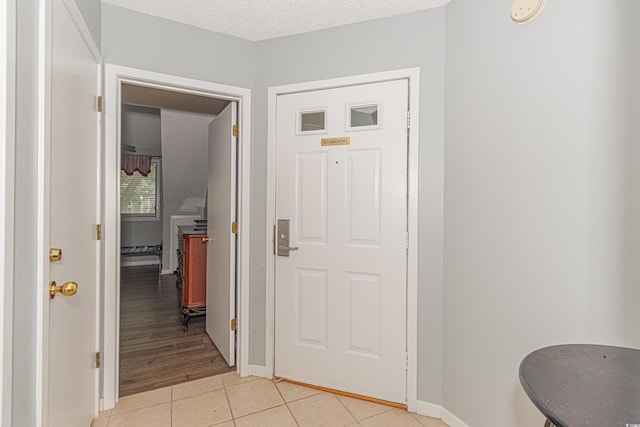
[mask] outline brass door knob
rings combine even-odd
[[[201,237],[201,242],[204,243],[208,243],[210,241],[210,237],[208,236],[203,236],[205,237]]]
[[[77,293],[78,285],[74,282],[66,282],[61,286],[57,286],[55,281],[51,281],[49,289],[50,299],[53,299],[57,293],[61,293],[64,296],[72,296]]]

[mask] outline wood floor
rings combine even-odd
[[[158,266],[140,266],[136,267],[123,267],[121,271],[120,348],[120,396],[125,396],[171,385],[232,371],[223,359],[205,331],[205,316],[191,318],[187,332],[183,331],[180,315],[180,303],[174,275],[163,275],[159,281]]]

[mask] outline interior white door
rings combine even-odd
[[[299,248],[285,256],[276,256],[275,323],[275,374],[280,377],[400,403],[406,402],[406,325],[407,209],[407,132],[408,80],[392,81],[279,96],[277,100],[276,219],[290,219],[290,246]]]
[[[49,183],[50,219],[47,229],[51,246],[62,250],[61,260],[49,262],[49,278],[60,286],[68,282],[77,283],[77,294],[67,297],[59,293],[49,301],[48,380],[48,426],[53,427],[84,427],[89,426],[97,408],[98,370],[94,364],[94,355],[98,348],[97,332],[98,258],[98,242],[96,238],[96,225],[98,217],[98,118],[96,110],[97,64],[62,0],[53,0],[52,5],[52,47],[50,179]]]
[[[207,250],[207,296],[206,331],[229,366],[235,366],[235,331],[230,327],[236,312],[236,235],[232,230],[232,224],[236,221],[237,155],[237,138],[232,130],[237,123],[237,102],[231,102],[209,125],[208,170],[208,195],[207,218],[209,239]]]

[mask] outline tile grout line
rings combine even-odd
[[[334,395],[334,396],[341,406],[355,419],[357,424],[360,425],[360,421],[356,416],[356,415],[352,413],[349,409],[342,401],[338,396],[339,395]]]
[[[168,402],[159,402],[161,403],[157,403],[133,409],[123,411],[123,412],[115,414],[110,414],[109,417],[110,418],[114,415],[118,416],[127,414],[132,412],[136,412],[141,410],[155,407],[163,405],[167,403]]]
[[[286,401],[280,392],[277,386],[275,386],[277,392],[281,398],[282,403],[275,406],[265,408],[258,411],[250,413],[234,418],[234,425],[236,424],[235,421],[268,411],[274,409],[284,406],[288,409],[290,414],[293,418],[293,415],[289,409],[286,405]],[[236,384],[230,387],[235,387],[252,382],[250,381],[243,382],[245,383]],[[261,380],[259,377],[257,380]],[[274,382],[272,380],[272,385]],[[297,423],[296,421],[296,425],[298,425]],[[295,417],[294,420],[295,423]]]
[[[232,418],[231,419],[232,423],[233,421],[234,426],[236,425],[235,420],[236,419],[232,410],[228,394],[227,389],[227,385],[225,380],[223,376],[222,379],[223,387],[225,394],[225,395],[229,409]]]
[[[284,405],[287,409],[293,420],[296,425],[296,426],[300,427],[300,424],[295,415],[291,410],[289,406],[289,402],[286,402],[285,400],[285,405]]]
[[[293,413],[289,407],[288,403],[289,404],[278,387],[277,384],[282,381],[276,381],[273,379],[271,380],[282,399],[284,403],[284,405],[287,409],[293,420],[296,425],[296,426],[300,427],[300,425],[298,421]]]

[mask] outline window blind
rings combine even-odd
[[[157,164],[153,162],[149,174],[145,177],[136,171],[129,177],[124,171],[120,170],[120,210],[122,215],[135,216],[146,216],[155,217],[157,209]]]

